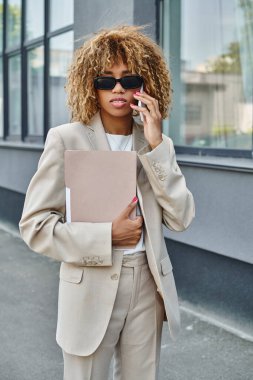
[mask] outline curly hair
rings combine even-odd
[[[72,114],[72,121],[80,121],[88,125],[91,119],[99,109],[99,106],[93,82],[93,79],[98,76],[107,68],[115,64],[122,62],[127,65],[129,71],[138,74],[144,78],[144,90],[152,97],[158,99],[160,113],[163,119],[167,117],[170,104],[172,91],[171,86],[171,77],[161,48],[150,38],[140,32],[146,26],[134,26],[122,25],[116,28],[104,29],[97,32],[75,51],[72,63],[68,69],[66,88],[68,98],[67,102]]]

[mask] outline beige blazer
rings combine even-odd
[[[99,113],[97,113],[88,126],[77,122],[61,125],[50,130],[47,137],[44,150],[38,164],[38,169],[31,181],[27,191],[22,217],[19,224],[21,236],[32,250],[61,262],[58,307],[58,317],[56,339],[59,345],[68,353],[83,356],[92,354],[97,348],[102,340],[108,325],[117,291],[122,261],[122,251],[112,251],[111,236],[112,223],[92,223],[74,222],[67,225],[65,217],[64,150],[110,150]],[[163,134],[163,142],[152,151],[144,136],[143,127],[135,122],[133,129],[133,149],[137,151],[138,158],[137,179],[137,193],[145,223],[144,237],[149,266],[157,286],[157,290],[163,298],[169,327],[172,338],[176,338],[179,331],[180,321],[177,294],[170,259],[167,252],[163,234],[162,223],[172,230],[181,231],[188,227],[194,216],[194,201],[192,195],[186,186],[185,180],[177,164],[172,140]]]

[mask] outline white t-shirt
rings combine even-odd
[[[106,135],[112,151],[131,151],[132,149],[132,135],[126,135],[128,136],[122,135],[110,134],[106,133]],[[130,254],[141,251],[145,251],[144,236],[143,229],[142,227],[142,231],[140,239],[136,246],[134,248],[128,249],[124,251],[124,254]],[[137,206],[137,215],[141,215],[141,211],[138,205]]]

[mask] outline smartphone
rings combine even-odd
[[[139,100],[138,102],[138,106],[141,107],[145,107],[145,104],[143,103]],[[140,112],[140,118],[142,122],[144,121],[143,114],[144,113]],[[140,89],[141,94],[143,91],[143,83]]]

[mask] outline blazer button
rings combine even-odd
[[[113,274],[112,276],[111,274],[111,279],[114,280],[118,280],[119,277],[118,274]]]

